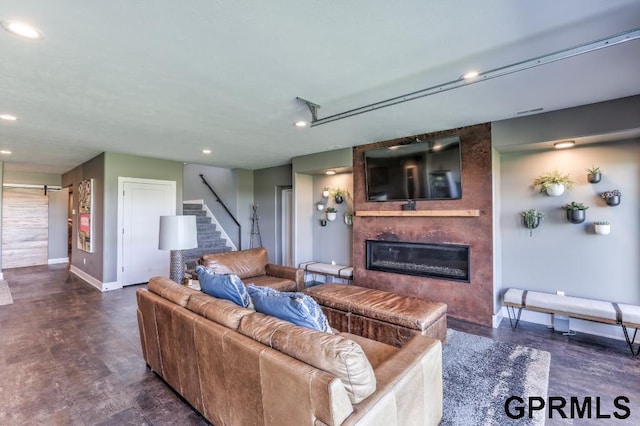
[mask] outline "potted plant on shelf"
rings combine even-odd
[[[324,187],[322,193],[322,197],[324,198],[328,198],[330,194],[330,188],[328,187]]]
[[[344,201],[345,191],[339,188],[334,190],[333,194],[335,201],[337,204],[341,204]]]
[[[588,182],[593,184],[598,183],[600,182],[601,178],[601,173],[599,167],[591,165],[593,166],[585,171],[589,172],[588,173],[587,178]]]
[[[601,235],[608,235],[610,232],[610,223],[607,221],[598,221],[594,222],[595,233]]]
[[[573,187],[574,183],[569,174],[561,174],[558,170],[554,170],[534,179],[533,186],[541,193],[545,193],[551,196],[558,196],[564,193],[565,189],[569,190]]]
[[[529,231],[530,236],[532,236],[532,230],[537,228],[544,216],[544,213],[539,211],[535,209],[530,209],[521,213],[523,220],[524,225]]]
[[[605,191],[605,192],[601,194],[601,196],[605,201],[607,205],[612,206],[616,206],[620,204],[620,201],[621,193],[619,190],[615,189],[613,190]]]
[[[327,220],[332,221],[333,221],[336,219],[337,215],[337,210],[333,207],[327,207],[326,210]]]
[[[566,212],[567,219],[570,223],[577,224],[584,222],[586,218],[586,211],[589,207],[584,205],[583,203],[572,202],[562,207]]]

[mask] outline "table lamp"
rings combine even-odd
[[[195,248],[198,246],[197,233],[196,216],[179,216],[160,216],[159,237],[159,250],[171,250],[170,269],[170,278],[179,284],[183,284],[184,274],[184,255],[183,250]]]

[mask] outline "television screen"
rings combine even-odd
[[[461,154],[459,137],[453,137],[429,141],[422,141],[366,151],[365,158],[367,201],[373,201],[453,199],[461,199]]]

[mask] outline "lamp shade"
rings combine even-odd
[[[161,250],[182,250],[195,248],[198,246],[197,233],[196,216],[160,216],[159,237],[159,244],[158,248]]]

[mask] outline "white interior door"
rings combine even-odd
[[[158,249],[159,231],[159,218],[163,215],[174,215],[176,210],[175,182],[135,179],[128,181],[124,179],[121,183],[122,208],[121,233],[121,256],[120,281],[123,286],[147,282],[151,277],[159,275],[169,276],[170,251],[162,251]]]

